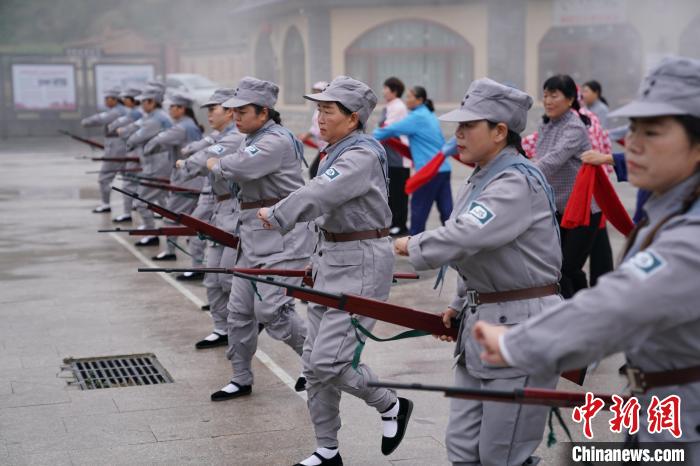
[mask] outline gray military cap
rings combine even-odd
[[[339,102],[348,109],[353,112],[357,112],[363,127],[377,104],[377,97],[370,87],[362,82],[347,76],[337,76],[321,93],[308,94],[303,97],[309,100],[319,102]]]
[[[144,89],[142,93],[137,99],[141,101],[148,99],[151,99],[159,103],[162,103],[164,96],[164,92],[160,88],[156,87],[148,87]]]
[[[138,88],[132,87],[124,89],[120,94],[120,97],[123,98],[129,97],[134,99],[142,94],[142,90]]]
[[[659,64],[652,69],[642,82],[636,99],[624,106],[610,113],[608,117],[649,117],[669,115],[691,115],[700,118],[700,60],[670,56],[661,60]]]
[[[520,133],[525,129],[527,122],[527,113],[533,103],[533,99],[527,94],[515,88],[506,86],[488,78],[482,78],[472,82],[468,89],[459,109],[451,111],[439,117],[441,121],[458,122],[465,122],[483,120],[487,120],[497,123],[505,123],[511,131]]]
[[[121,90],[119,87],[113,87],[104,91],[104,95],[105,99],[107,97],[120,98]]]
[[[233,97],[236,90],[235,88],[220,88],[215,91],[212,95],[205,103],[201,105],[201,108],[209,107],[210,106],[221,105],[225,102]]]
[[[191,108],[193,104],[193,99],[185,94],[179,93],[174,93],[169,96],[170,104],[173,105],[180,106],[188,108]]]
[[[251,77],[243,77],[239,83],[232,97],[222,104],[225,108],[238,108],[250,104],[255,104],[263,107],[274,108],[280,88],[275,84],[271,82]]]

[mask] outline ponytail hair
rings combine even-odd
[[[546,80],[543,86],[543,90],[554,91],[560,91],[568,99],[572,99],[572,107],[577,113],[581,120],[586,126],[590,126],[591,120],[580,112],[581,108],[578,99],[578,94],[575,82],[569,75],[560,74],[551,77]],[[550,119],[545,115],[542,116],[544,123],[548,123]]]
[[[414,86],[411,90],[415,97],[423,100],[423,102],[430,111],[434,112],[435,109],[432,100],[427,97],[427,92],[425,88],[421,86]]]
[[[250,104],[254,107],[256,115],[260,115],[265,107],[268,111],[268,119],[273,120],[277,124],[281,125],[282,123],[281,116],[279,112],[272,108],[266,107],[261,106],[256,104]]]
[[[597,94],[599,100],[601,100],[604,104],[609,105],[606,99],[603,97],[602,92],[602,87],[600,83],[596,80],[590,80],[583,84],[583,86],[587,87]]]
[[[202,133],[204,132],[204,128],[198,121],[192,108],[190,107],[185,107],[185,115],[191,118]]]
[[[506,142],[506,147],[511,147],[515,149],[518,153],[527,158],[526,152],[522,146],[522,139],[520,134],[514,131],[509,128],[508,130]],[[486,120],[488,125],[491,130],[496,127],[498,123],[490,120]]]

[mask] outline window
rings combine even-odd
[[[284,96],[284,100],[286,104],[304,104],[303,95],[306,89],[305,60],[305,52],[303,40],[299,32],[296,27],[291,27],[287,32],[284,43],[283,61],[284,67],[284,84],[283,88]]]
[[[464,38],[451,30],[434,22],[415,19],[395,21],[383,24],[363,34],[346,50],[345,65],[347,74],[368,84],[381,96],[383,80],[391,76],[395,76],[402,80],[408,88],[417,85],[424,86],[428,93],[428,97],[437,102],[459,102],[473,77],[473,48]]]

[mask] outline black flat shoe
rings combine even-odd
[[[111,207],[107,206],[98,206],[92,210],[92,213],[107,213],[111,212]]]
[[[333,457],[329,459],[325,458],[321,455],[315,452],[312,455],[317,457],[321,461],[320,466],[343,466],[343,462],[341,456],[339,452]],[[293,466],[304,466],[300,463],[297,463]]]
[[[181,274],[176,277],[176,280],[181,281],[196,281],[201,280],[205,277],[203,272],[186,272]]]
[[[206,304],[202,306],[199,308],[203,311],[210,311],[211,309],[211,308],[210,304]]]
[[[228,346],[228,335],[222,335],[216,334],[220,337],[215,340],[209,340],[205,339],[201,340],[195,344],[195,349],[205,349],[223,346]]]
[[[152,257],[151,259],[155,261],[176,261],[177,259],[176,255],[173,253],[161,253],[157,255]]]
[[[407,425],[411,415],[413,407],[413,402],[404,398],[398,398],[397,401],[399,404],[399,411],[396,418],[382,416],[382,420],[389,420],[396,419],[398,427],[396,435],[393,437],[386,437],[382,436],[381,452],[385,455],[389,455],[394,452],[401,442],[405,434]]]
[[[138,241],[133,244],[137,247],[158,246],[160,241],[158,237],[149,237]]]
[[[296,381],[294,388],[295,392],[302,392],[306,390],[306,378],[302,376],[300,376]]]
[[[234,382],[229,382],[237,387],[238,387],[238,391],[231,393],[221,390],[216,392],[211,395],[211,401],[223,401],[240,397],[250,395],[252,392],[252,385],[240,385]]]
[[[125,223],[130,222],[132,221],[132,217],[129,215],[120,215],[112,220],[112,223]]]

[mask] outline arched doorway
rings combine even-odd
[[[386,78],[393,76],[400,78],[407,86],[420,85],[426,88],[431,99],[437,102],[451,102],[460,101],[466,88],[473,78],[473,46],[457,33],[435,22],[418,19],[392,21],[373,28],[359,37],[345,51],[345,67],[347,74],[365,82],[379,93]]]
[[[296,27],[292,26],[287,32],[284,43],[283,60],[283,72],[284,76],[283,85],[284,102],[287,104],[304,104],[303,95],[306,89],[306,75],[305,50],[303,41],[301,35]]]

